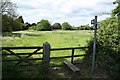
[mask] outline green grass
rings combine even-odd
[[[43,46],[43,43],[46,42],[50,43],[52,49],[53,48],[57,48],[55,47],[59,48],[64,47],[64,48],[69,47],[74,47],[85,46],[87,45],[87,41],[90,39],[93,34],[93,31],[82,30],[80,31],[64,31],[61,30],[57,31],[18,31],[10,33],[3,33],[2,44],[2,46]],[[71,50],[67,50],[69,51],[51,51],[51,57],[60,56],[66,56],[71,55]],[[75,55],[77,54],[81,54],[86,52],[85,51],[79,50],[75,50]],[[32,52],[35,50],[19,50],[21,51],[17,50],[18,51],[14,50],[17,52]],[[58,63],[56,64],[59,64],[63,62],[63,61],[60,62],[58,58]],[[69,59],[71,58],[67,59],[67,60],[71,60]],[[73,59],[75,60],[78,58]],[[54,63],[54,61],[51,62]],[[41,55],[40,57],[42,57]]]
[[[83,31],[65,31],[59,30],[61,31],[18,31],[10,33],[3,33],[2,42],[2,46],[43,46],[43,43],[47,42],[50,43],[52,49],[53,48],[61,48],[72,47],[87,46],[87,42],[91,37],[92,35],[93,37],[93,31],[81,30]],[[62,50],[64,51],[51,51],[50,57],[51,55],[51,57],[62,56],[67,56],[71,55],[72,50],[65,51],[67,50]],[[51,65],[56,65],[63,64],[63,61],[67,59],[54,59],[56,60],[51,60]],[[81,50],[75,50],[75,55],[80,54],[82,54],[86,52],[82,50]],[[15,50],[15,52],[32,52],[35,50]],[[42,55],[36,56],[38,55],[35,55],[31,57],[37,57],[35,58],[42,57]],[[78,58],[74,58],[74,60],[80,59],[84,58],[82,57]],[[69,57],[67,60],[71,60]]]
[[[17,32],[7,33],[3,33],[3,35],[5,35],[2,39],[2,46],[42,46],[44,42],[48,42],[50,43],[52,48],[57,47],[73,47],[84,46],[86,45],[86,41],[89,40],[92,35],[93,32],[91,31],[15,31]]]
[[[93,32],[91,31],[81,30],[83,31],[63,31],[59,30],[61,31],[18,31],[10,33],[3,33],[2,44],[2,46],[43,46],[43,43],[46,42],[50,43],[52,49],[53,48],[57,48],[55,47],[59,48],[64,47],[64,48],[69,47],[74,47],[85,46],[87,45],[87,41],[91,38]],[[71,53],[71,51],[61,51],[63,52],[58,51],[57,50],[57,54],[53,54],[56,53],[56,51],[54,52],[52,52],[51,56],[57,56],[66,55],[70,55]],[[29,50],[22,50],[19,52],[29,52]],[[81,52],[78,50],[77,50],[76,52]],[[74,53],[76,54],[78,53]]]

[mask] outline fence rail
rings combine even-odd
[[[81,49],[90,48],[88,47],[73,47],[69,48],[53,48],[49,50],[51,51],[62,50],[66,50],[77,49]]]
[[[44,69],[47,69],[44,71],[48,72],[48,70],[50,63],[50,59],[66,58],[71,58],[71,63],[75,64],[73,63],[74,61],[74,57],[87,56],[86,54],[76,55],[74,55],[75,49],[80,49],[84,50],[90,48],[88,47],[76,47],[62,48],[51,48],[50,44],[46,42],[46,43],[43,44],[43,46],[31,46],[25,47],[27,46],[19,47],[0,47],[1,48],[3,49],[1,50],[7,50],[5,51],[9,52],[9,54],[7,53],[4,54],[3,52],[2,55],[3,57],[8,56],[14,56],[18,57],[14,59],[11,59],[7,58],[9,59],[3,58],[3,60],[1,61],[5,62],[14,61],[18,61],[15,65],[21,66],[19,65],[24,66],[30,66],[34,64],[28,61],[30,60],[34,61],[35,60],[42,60],[42,64],[44,65]],[[71,50],[71,55],[69,56],[60,56],[50,57],[50,52],[53,51],[59,51],[60,50]],[[34,51],[32,52],[25,52],[15,53],[14,50],[19,50],[20,48],[21,50],[24,49],[34,49]],[[43,56],[42,58],[38,57],[40,58],[32,58],[34,57],[31,58],[32,55],[39,55],[42,54]],[[27,64],[19,64],[21,63],[24,62],[29,63]],[[42,50],[40,49],[43,49],[43,52],[38,52],[38,51]],[[28,55],[23,57],[21,55]]]
[[[18,62],[14,64],[18,66],[19,66],[20,63],[24,62],[30,66],[34,64],[28,61],[30,61],[30,60],[34,61],[35,60],[42,60],[42,58],[32,58],[34,57],[31,58],[32,55],[37,55],[35,54],[39,55],[37,54],[43,54],[43,52],[37,52],[39,51],[44,48],[41,46],[29,46],[25,47],[27,46],[23,46],[21,47],[2,47],[2,50],[5,50],[9,53],[4,53],[3,51],[2,55],[3,57],[2,62],[8,62],[15,61],[13,62],[17,61]],[[34,51],[32,52],[28,52],[24,53],[26,52],[17,53],[12,50],[24,50],[25,49],[34,49]],[[15,56],[15,58],[13,59],[10,57],[7,58],[7,56]],[[26,56],[21,56],[21,55],[25,55]]]
[[[74,55],[74,50],[77,49],[86,49],[90,47],[72,47],[70,48],[54,48],[50,49],[50,51],[54,51],[63,50],[72,50],[71,56],[66,56],[54,57],[50,57],[50,59],[54,59],[63,58],[71,58],[71,63],[75,62],[74,61],[74,57],[87,56],[86,54],[76,55]]]
[[[50,59],[54,59],[63,58],[71,58],[71,60],[72,64],[74,59],[73,58],[75,57],[86,56],[86,54],[76,55],[74,55],[74,50],[77,49],[86,49],[89,47],[70,47],[68,48],[51,48],[50,51],[54,51],[63,50],[72,50],[72,52],[71,56],[64,56],[54,57],[50,57]],[[27,46],[23,46],[21,47],[2,47],[2,50],[6,50],[11,49],[9,50],[14,49],[40,49],[44,47],[38,46],[31,46],[25,47]],[[36,55],[43,54],[43,52],[36,52],[34,53],[22,53],[8,54],[2,54],[2,56],[11,56],[16,55],[14,56],[19,55],[17,56],[22,55],[31,55],[38,54]],[[31,59],[26,59],[29,60],[41,60],[44,58],[33,58]],[[19,59],[14,59],[16,60],[2,60],[3,62],[10,61],[19,61]]]
[[[63,58],[68,58],[75,57],[86,56],[86,54],[80,54],[82,55],[78,55],[70,56],[66,56],[54,57],[50,57],[50,59],[54,59]]]
[[[15,53],[15,54],[20,55],[25,55],[34,54],[32,55],[37,54],[35,55],[43,54],[43,52],[38,52],[36,53]],[[2,56],[8,56],[9,55],[10,56],[15,55],[13,54],[2,54]]]
[[[14,47],[0,47],[0,48],[5,49],[33,49],[40,48],[44,48],[41,46],[18,46]]]
[[[9,62],[14,61],[24,61],[24,58],[23,60],[17,59],[12,59],[14,60],[10,59],[5,59],[7,60],[3,60],[1,61],[6,62],[11,61]],[[42,60],[42,58],[30,58],[26,60],[33,60],[31,61],[36,60]]]

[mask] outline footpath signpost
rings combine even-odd
[[[95,67],[95,62],[96,50],[96,37],[97,25],[97,16],[95,16],[95,19],[91,20],[91,24],[93,24],[94,28],[94,39],[93,50],[92,63],[92,77],[94,75]]]

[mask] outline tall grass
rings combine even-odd
[[[18,31],[10,33],[3,33],[2,44],[4,46],[42,46],[44,42],[49,42],[51,46],[51,48],[54,48],[59,47],[57,48],[64,47],[73,47],[86,46],[87,42],[87,39],[88,41],[91,37],[93,32],[91,31],[81,30],[83,31],[63,31],[59,30],[61,31]],[[69,51],[52,51],[51,53],[51,57],[54,56],[54,57],[57,56],[66,56],[71,55],[71,50],[67,50]],[[85,52],[80,50],[75,50],[75,54],[81,54]],[[22,50],[20,52],[31,52],[34,50],[29,51],[31,50]],[[19,51],[18,49],[17,52],[19,52]],[[68,60],[70,60],[69,58]],[[61,63],[60,61],[59,63]]]
[[[51,47],[52,48],[69,47],[73,47],[86,46],[87,44],[87,39],[88,41],[91,37],[93,33],[92,31],[15,31],[17,32],[7,33],[3,33],[2,42],[2,46],[43,46],[43,43],[46,42],[50,43]],[[66,51],[64,50],[62,51],[51,51],[50,57],[51,55],[51,57],[62,56],[70,56],[72,52],[71,50]],[[62,64],[64,60],[69,60],[70,62],[71,58],[67,58],[69,59],[58,59],[52,60],[50,61],[51,65],[57,65]],[[80,50],[75,50],[75,55],[83,54],[86,51]],[[35,50],[15,50],[15,52],[32,52]],[[31,57],[37,57],[35,58],[42,57],[42,55],[36,56],[38,55],[35,55]],[[78,58],[74,58],[74,60],[80,59],[84,58],[82,57]],[[38,63],[37,61],[36,63]]]
[[[86,41],[89,40],[92,35],[92,31],[42,31],[44,32],[40,31],[16,31],[18,32],[8,33],[3,33],[2,44],[2,46],[42,46],[44,42],[48,42],[50,43],[52,48],[57,47],[73,47],[80,46],[84,46],[86,45]]]

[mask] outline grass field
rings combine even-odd
[[[92,35],[93,37],[93,31],[88,30],[87,32],[87,30],[75,31],[63,31],[59,30],[61,31],[18,31],[10,33],[3,33],[2,44],[2,46],[42,46],[44,42],[49,42],[51,46],[51,48],[59,48],[63,47],[64,48],[69,47],[73,47],[86,46],[87,45],[87,41],[91,38]],[[54,57],[57,56],[67,56],[71,55],[71,50],[67,50],[69,51],[52,51],[50,56]],[[79,50],[75,50],[75,55],[84,53],[86,51]],[[59,64],[63,62],[63,59],[61,62],[58,58],[58,60],[51,61],[51,63],[55,64],[53,63]],[[30,52],[32,51],[26,50],[21,50],[20,52]],[[20,51],[18,50],[15,52],[19,52]],[[79,58],[76,58],[73,60],[77,59]],[[41,55],[40,57],[42,57]],[[68,60],[70,60],[69,58]]]
[[[42,46],[44,42],[46,42],[50,43],[52,49],[53,48],[61,48],[72,47],[87,46],[87,42],[93,35],[93,31],[89,31],[83,30],[81,31],[18,31],[10,33],[3,33],[2,42],[2,46]],[[65,51],[66,50],[62,51],[51,51],[50,57],[51,55],[51,57],[60,56],[70,56],[71,54],[71,50]],[[51,65],[57,65],[62,64],[64,60],[67,60],[65,59],[55,59],[50,61]],[[75,55],[80,54],[82,54],[86,51],[80,50],[75,50]],[[24,50],[20,51],[18,50],[14,52],[31,52],[28,50]],[[74,58],[74,60],[82,59],[84,57],[79,57],[81,58]],[[42,57],[42,55],[38,56],[34,55],[34,56],[31,57]],[[66,59],[69,60],[70,60],[70,58]]]
[[[52,49],[53,48],[57,48],[55,47],[59,48],[64,47],[64,48],[69,47],[74,47],[85,46],[87,45],[87,41],[91,38],[93,31],[88,30],[90,31],[83,30],[81,31],[63,31],[59,30],[61,31],[18,31],[10,33],[3,33],[2,44],[2,46],[42,46],[44,42],[46,42],[50,43]],[[59,53],[57,56],[59,55],[63,55],[64,52],[65,53],[71,53],[67,51],[68,52],[64,51],[65,52],[58,51],[60,52],[56,52]],[[55,54],[50,55],[52,56],[56,56]],[[28,51],[27,49],[26,53]],[[68,55],[70,54],[65,54]],[[60,54],[61,52],[62,54]]]
[[[93,31],[87,31],[81,30],[83,31],[18,31],[10,33],[3,33],[2,42],[2,46],[42,46],[44,42],[48,42],[50,43],[52,48],[57,47],[73,47],[84,46],[86,45],[86,41],[89,40],[92,35]]]

